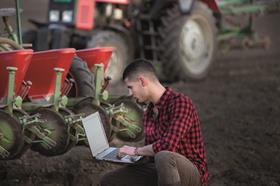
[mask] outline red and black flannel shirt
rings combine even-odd
[[[198,169],[201,176],[202,185],[205,185],[208,175],[208,173],[206,161],[205,148],[201,133],[200,124],[197,113],[193,105],[191,100],[186,96],[180,93],[174,91],[170,88],[166,88],[166,90],[158,102],[154,106],[151,102],[145,112],[144,117],[145,139],[145,145],[153,144],[152,146],[155,153],[160,152],[158,151],[166,150],[179,153],[189,159]]]

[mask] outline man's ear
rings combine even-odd
[[[148,85],[148,81],[147,78],[146,78],[143,76],[139,76],[139,80],[142,86],[144,87]]]

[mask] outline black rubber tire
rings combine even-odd
[[[101,47],[114,47],[114,51],[108,65],[106,72],[105,76],[109,76],[113,79],[109,82],[113,85],[116,84],[121,81],[123,71],[127,64],[132,60],[133,54],[132,47],[129,47],[129,42],[125,39],[124,35],[114,31],[110,30],[98,30],[93,33],[93,34],[90,41],[86,44],[88,48]]]
[[[0,110],[0,121],[3,120],[4,123],[9,125],[12,133],[13,135],[13,141],[6,147],[5,147],[8,152],[10,153],[8,157],[6,158],[4,158],[0,157],[0,160],[9,159],[13,159],[14,156],[20,151],[24,144],[24,140],[23,129],[21,125],[15,117],[8,113],[2,110]],[[0,124],[2,124],[2,122],[0,122]]]
[[[59,113],[54,111],[54,110],[47,108],[39,108],[38,110],[34,111],[34,114],[39,112],[41,119],[42,119],[46,121],[45,123],[40,123],[40,125],[43,129],[47,128],[52,131],[51,135],[49,137],[55,141],[56,143],[57,144],[49,149],[47,149],[40,143],[36,143],[32,144],[31,149],[45,156],[55,156],[59,155],[64,154],[68,146],[69,142],[69,137],[68,133],[69,131],[69,127],[65,122],[63,116]]]
[[[86,63],[80,58],[76,56],[74,56],[68,76],[68,78],[70,78],[74,79],[75,82],[68,95],[66,96],[71,97],[83,97],[94,96],[95,92],[95,86],[94,77],[93,73],[91,73]]]
[[[0,37],[0,45],[4,45],[3,44],[8,46],[7,49],[8,47],[8,51],[13,50],[15,50],[22,49],[22,48],[19,44],[12,40],[7,38]],[[0,51],[7,51],[7,50],[1,47],[0,46]]]
[[[163,63],[163,71],[170,81],[183,80],[191,80],[189,79],[197,80],[202,79],[206,76],[215,57],[217,44],[216,39],[217,28],[216,30],[215,19],[211,10],[203,2],[195,1],[193,8],[190,14],[181,14],[178,5],[176,5],[172,8],[168,10],[166,16],[162,18],[162,27],[160,30],[162,41],[161,56],[161,60]]]
[[[10,158],[13,159],[17,159],[21,157],[31,146],[31,144],[27,143],[24,139],[24,143],[19,144],[18,147],[18,151]],[[25,111],[19,109],[15,109],[14,111],[13,109],[13,113],[14,117],[18,120],[19,124],[20,122],[19,118],[23,116],[28,115]],[[26,129],[21,132],[23,132],[22,135],[26,136],[33,141],[36,137],[35,134],[32,133]]]

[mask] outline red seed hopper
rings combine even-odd
[[[21,50],[0,52],[0,99],[6,96],[7,96],[8,90],[8,77],[9,71],[8,73],[7,67],[15,67],[18,69],[15,73],[15,96],[18,96],[19,94],[20,89],[25,76],[28,68],[29,67],[33,52],[32,50]]]
[[[109,61],[111,57],[113,50],[113,48],[111,47],[99,47],[101,48],[97,48],[85,49],[76,51],[76,54],[85,61],[86,61],[87,64],[89,69],[92,70],[93,70],[95,64],[103,64],[104,68],[104,72],[105,72],[108,66]]]
[[[32,85],[30,90],[27,96],[32,100],[39,100],[44,99],[48,100],[54,93],[55,87],[56,73],[54,68],[63,68],[64,72],[62,74],[62,78],[61,83],[62,87],[65,79],[71,65],[73,56],[76,50],[72,48],[68,48],[64,49],[58,49],[38,52],[34,53],[28,70],[26,74],[25,81],[31,81]]]

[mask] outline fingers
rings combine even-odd
[[[117,157],[119,159],[123,158],[125,155],[122,151],[120,147],[118,150]]]
[[[126,146],[122,146],[124,147],[119,148],[118,152],[118,156],[120,157],[124,157],[126,155],[134,155],[134,151],[135,147]]]

